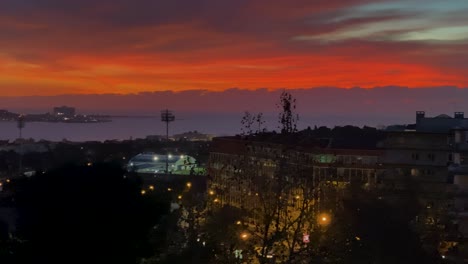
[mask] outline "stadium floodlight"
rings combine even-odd
[[[173,111],[166,109],[161,111],[161,121],[166,123],[166,138],[167,144],[169,141],[169,123],[175,121],[175,116],[173,112]],[[168,150],[166,150],[166,175],[168,172],[168,165],[169,155]]]

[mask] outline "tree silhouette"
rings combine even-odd
[[[241,129],[242,135],[252,135],[253,133],[253,126],[256,120],[254,119],[256,119],[255,115],[251,114],[249,111],[245,111],[244,115],[241,120],[241,125],[242,125]]]
[[[283,91],[280,96],[280,101],[277,106],[281,112],[279,114],[279,128],[281,129],[281,133],[286,134],[297,132],[297,122],[299,118],[298,114],[295,113],[296,109],[296,99],[292,97],[290,93],[286,91]]]
[[[140,181],[135,177],[131,177],[118,167],[101,164],[93,166],[67,166],[42,175],[23,180],[17,187],[17,192],[14,197],[19,214],[18,229],[18,238],[24,242],[19,255],[21,263],[138,263],[139,259],[152,253],[148,245],[147,235],[150,229],[157,223],[158,219],[168,211],[168,204],[161,202],[156,202],[141,194]]]

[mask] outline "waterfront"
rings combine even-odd
[[[144,138],[149,135],[161,135],[165,134],[165,125],[156,117],[121,117],[117,118],[113,118],[112,122],[96,123],[59,123],[37,122],[28,122],[23,130],[23,137],[38,140],[61,141],[65,139],[72,141],[90,141],[119,140],[140,138]],[[197,130],[204,133],[218,132],[214,134],[223,134],[224,132],[222,125],[207,130],[203,123],[190,120],[182,120],[171,124],[171,134],[185,132],[189,130]],[[0,140],[15,140],[18,136],[18,131],[16,122],[0,122]]]
[[[112,122],[96,123],[59,123],[37,122],[27,122],[23,132],[23,137],[38,140],[61,141],[65,139],[72,141],[91,141],[118,140],[144,138],[149,135],[165,135],[165,125],[160,121],[159,117],[113,117]],[[211,134],[218,136],[225,135],[231,135],[240,133],[242,113],[236,114],[195,114],[183,113],[177,116],[176,121],[170,124],[170,134],[176,134],[196,130],[202,133]],[[301,130],[309,126],[330,126],[351,124],[359,126],[367,125],[376,126],[383,123],[388,124],[401,123],[399,118],[374,118],[367,116],[341,117],[333,116],[317,117],[313,116],[305,116],[299,120],[298,125]],[[0,140],[15,140],[18,136],[18,131],[16,122],[0,122]],[[275,114],[265,115],[266,127],[270,130],[277,129],[277,117]]]

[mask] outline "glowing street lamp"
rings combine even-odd
[[[322,226],[328,226],[330,224],[331,220],[331,216],[329,214],[325,213],[321,213],[318,217],[318,224]]]
[[[242,232],[244,233],[241,233],[240,237],[244,240],[247,240],[248,238],[248,234],[246,232]]]
[[[189,188],[191,188],[192,184],[189,182],[185,185]]]

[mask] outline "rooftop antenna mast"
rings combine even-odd
[[[173,112],[173,111],[166,109],[161,111],[161,121],[166,123],[166,140],[168,145],[169,139],[169,123],[174,121],[175,120],[175,116]],[[168,148],[166,148],[166,174],[168,174],[168,161],[169,157]]]

